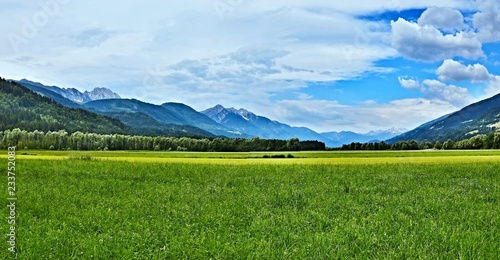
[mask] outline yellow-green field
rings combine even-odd
[[[28,151],[21,150],[16,152],[16,252],[19,259],[500,259],[500,151],[336,152],[250,153],[125,152]],[[0,233],[9,234],[9,209],[5,207],[0,216],[4,221],[0,226]],[[0,259],[16,259],[16,255],[9,251],[6,237],[0,252]],[[7,152],[0,154],[0,165],[7,167]],[[5,177],[2,194],[8,204],[7,181]],[[294,158],[266,158],[275,155]]]
[[[429,163],[500,162],[500,151],[494,150],[440,151],[428,150],[430,151],[391,151],[375,152],[371,151],[359,152],[277,152],[274,153],[264,152],[226,153],[181,152],[117,151],[38,151],[28,150],[18,152],[18,159],[61,160],[75,158],[83,158],[96,160],[113,161],[168,163],[211,164],[230,164],[237,165],[260,164],[299,164],[303,165],[314,164],[370,164]],[[262,158],[266,156],[279,155],[292,155],[294,158]],[[0,155],[0,158],[6,158],[6,155]]]

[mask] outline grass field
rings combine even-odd
[[[150,162],[155,163],[161,162],[168,163],[213,164],[252,165],[253,164],[283,164],[287,165],[294,164],[325,164],[329,165],[334,164],[349,164],[426,163],[495,162],[500,161],[500,150],[478,150],[456,151],[378,151],[318,152],[255,152],[233,153],[209,152],[204,153],[196,152],[166,152],[132,151],[28,151],[18,151],[18,158],[22,159],[55,160],[78,159],[89,159],[105,161],[122,161],[144,163]],[[274,155],[283,155],[281,156],[293,155],[293,158],[263,158]],[[0,158],[6,158],[6,155],[0,155]]]
[[[19,259],[305,259],[367,258],[404,259],[498,259],[500,255],[500,153],[496,151],[440,152],[352,152],[292,153],[294,158],[272,159],[262,157],[273,153],[183,153],[18,151],[16,159],[17,211],[16,234]],[[0,258],[13,257],[4,242]],[[9,226],[6,221],[0,225],[2,234],[8,234]],[[7,166],[6,156],[1,155],[0,164]],[[10,212],[4,208],[1,218],[5,219]],[[7,198],[7,189],[4,183],[3,197]]]

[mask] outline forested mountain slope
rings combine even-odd
[[[93,113],[86,110],[65,107],[57,103],[51,99],[40,95],[31,91],[25,87],[13,82],[0,78],[0,130],[19,128],[29,131],[37,130],[42,131],[54,131],[64,129],[70,133],[77,131],[99,133],[120,133],[120,134],[133,133],[130,128],[118,120]]]

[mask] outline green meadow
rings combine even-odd
[[[225,153],[26,151],[21,150],[16,153],[16,239],[17,259],[396,259],[499,259],[500,252],[500,153],[496,151],[475,151],[355,152],[337,152],[291,153],[290,158],[270,158],[284,153]],[[4,207],[0,232],[9,234],[8,208]],[[3,237],[0,259],[16,258],[8,251],[7,236]],[[2,193],[7,206],[7,180],[5,176]],[[6,152],[0,158],[0,164],[7,166]]]

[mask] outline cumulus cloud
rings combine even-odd
[[[461,12],[450,8],[438,7],[432,7],[424,11],[421,16],[418,20],[418,24],[421,26],[432,26],[436,28],[441,29],[448,32],[455,32],[456,30],[460,30],[464,28],[464,18]]]
[[[403,77],[398,77],[400,83],[404,88],[411,89],[418,89],[425,95],[426,99],[447,103],[457,108],[460,108],[471,103],[474,99],[472,95],[469,92],[467,88],[458,87],[453,85],[448,85],[438,80],[425,79],[421,84],[419,81],[412,79],[406,79]]]
[[[474,26],[479,30],[478,34],[481,41],[486,42],[492,42],[500,40],[500,2],[497,0],[477,0],[478,6],[480,12],[476,13],[473,18],[473,22]]]
[[[422,84],[425,86],[422,93],[426,94],[429,99],[437,100],[441,100],[449,103],[458,108],[460,108],[469,104],[474,100],[473,96],[470,94],[467,88],[458,87],[453,85],[448,85],[440,81],[436,80],[424,80]]]
[[[481,64],[477,64],[465,66],[459,62],[450,59],[446,59],[443,63],[436,71],[441,81],[464,81],[481,82],[490,80],[491,76],[485,66]]]
[[[398,77],[398,79],[400,83],[400,85],[407,89],[411,89],[409,90],[415,89],[419,89],[420,87],[420,83],[417,81],[413,79],[406,79],[402,77]]]
[[[476,36],[474,32],[468,32],[462,31],[455,34],[448,34],[444,35],[435,27],[427,25],[422,26],[416,23],[407,21],[400,17],[397,21],[391,23],[393,36],[392,45],[405,57],[417,60],[430,61],[435,61],[460,56],[466,58],[475,59],[483,56],[482,45]]]
[[[490,74],[488,70],[485,66],[481,64],[467,65],[467,66],[459,62],[452,60],[445,60],[442,65],[438,68],[436,72],[438,77],[441,81],[470,81],[473,83],[486,83],[487,87],[484,91],[486,95],[490,96],[498,94],[500,91],[500,76],[496,75]]]

